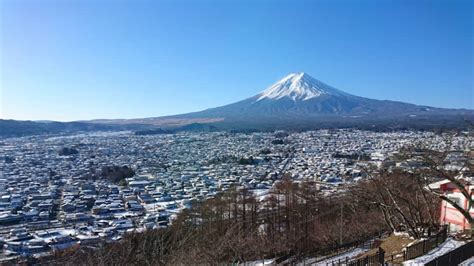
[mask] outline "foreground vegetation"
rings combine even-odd
[[[285,177],[265,200],[258,200],[249,190],[235,188],[185,211],[166,229],[154,230],[126,235],[121,242],[105,244],[99,249],[78,248],[56,254],[53,261],[57,264],[74,264],[97,265],[108,264],[127,265],[131,264],[144,265],[153,265],[183,263],[188,264],[209,264],[219,262],[239,262],[281,257],[290,254],[295,257],[312,256],[325,253],[347,243],[361,242],[372,238],[382,232],[410,227],[425,228],[435,225],[436,198],[429,196],[422,200],[421,190],[411,182],[407,182],[411,177],[391,173],[362,182],[342,193],[325,197],[314,182],[293,182]],[[399,213],[412,213],[408,217],[404,217]],[[387,186],[387,190],[381,190],[379,185]],[[388,202],[387,198],[393,198],[392,203]],[[398,210],[392,206],[397,205]]]

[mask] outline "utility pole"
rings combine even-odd
[[[343,220],[343,204],[341,200],[340,205],[340,224],[339,241],[340,245],[342,245],[342,234],[343,230],[342,226]]]

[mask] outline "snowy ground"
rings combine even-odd
[[[268,259],[264,260],[260,260],[258,261],[247,262],[241,265],[250,266],[257,266],[270,265],[274,265],[275,263],[274,264],[274,259]],[[239,265],[238,263],[237,265]]]
[[[474,257],[471,258],[461,263],[459,266],[474,266]]]
[[[450,238],[449,237],[446,241],[436,248],[432,250],[423,256],[410,260],[404,262],[403,265],[408,266],[416,266],[420,265],[420,266],[431,261],[436,258],[445,254],[465,244],[465,242],[463,241],[457,241]]]
[[[330,265],[333,263],[335,263],[340,261],[344,261],[347,259],[345,258],[350,259],[361,254],[366,252],[370,250],[369,249],[361,248],[358,248],[351,250],[341,254],[338,254],[337,256],[326,259],[322,261],[320,261],[314,264],[315,265]]]
[[[270,189],[254,189],[252,190],[251,190],[256,198],[260,201],[261,201],[265,200],[268,196],[270,191]]]
[[[280,263],[281,265],[285,265],[289,264],[294,265],[322,265],[326,266],[327,265],[331,265],[333,262],[336,263],[340,260],[341,262],[346,260],[346,258],[350,259],[358,255],[368,251],[370,249],[362,248],[355,248],[355,249],[339,254],[335,256],[324,258],[325,257],[311,258],[307,258],[296,263],[292,262],[293,257],[289,259]],[[275,265],[275,259],[267,259],[265,260],[261,260],[246,262],[240,265],[252,266]]]
[[[320,259],[322,258],[309,258],[303,261],[297,263],[297,265],[322,265],[320,266],[332,265],[332,263],[336,263],[340,261],[344,261],[347,259],[345,258],[350,259],[358,255],[368,251],[370,249],[360,248],[355,248],[355,249],[342,253],[338,254],[338,255],[321,260]]]

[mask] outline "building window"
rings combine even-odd
[[[459,206],[461,206],[460,202],[461,203],[459,198],[451,196],[448,196],[448,200],[449,199],[454,202]]]

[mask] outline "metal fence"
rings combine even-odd
[[[314,252],[304,253],[306,254],[301,254],[297,256],[292,252],[284,256],[277,258],[275,261],[276,264],[291,264],[299,262],[304,264],[306,259],[312,257],[317,257],[324,256],[330,254],[335,254],[349,250],[353,248],[370,246],[371,241],[356,241],[347,243],[340,245],[329,246],[318,250]]]
[[[422,241],[411,246],[407,247],[404,253],[404,260],[408,260],[421,256],[425,254],[429,251],[437,247],[446,240],[447,236],[447,227],[443,226],[441,230],[435,235],[434,236],[430,236],[429,238]]]
[[[472,257],[474,257],[474,241],[472,241],[452,251],[441,256],[425,264],[425,266],[451,265],[458,265],[462,262]]]
[[[379,247],[379,249],[376,254],[365,256],[365,257],[349,261],[344,262],[346,263],[341,263],[342,265],[351,266],[367,266],[384,265],[384,263],[385,253],[383,249]]]
[[[331,257],[337,256],[341,253],[355,248],[361,248],[368,249],[373,245],[374,239],[378,239],[385,235],[387,231],[383,230],[378,232],[377,232],[370,237],[367,237],[367,240],[363,241],[358,241],[348,242],[341,245],[337,244],[323,248],[318,249],[312,252],[308,252],[297,256],[292,255],[288,256],[279,257],[275,263],[278,264],[282,263],[287,264],[305,264],[307,260],[312,260],[308,264],[314,265],[326,260]],[[344,259],[330,263],[328,265],[341,263],[345,262],[349,260],[349,259]],[[317,258],[319,257],[325,257],[323,258],[319,258],[319,260],[313,260],[310,258]]]

